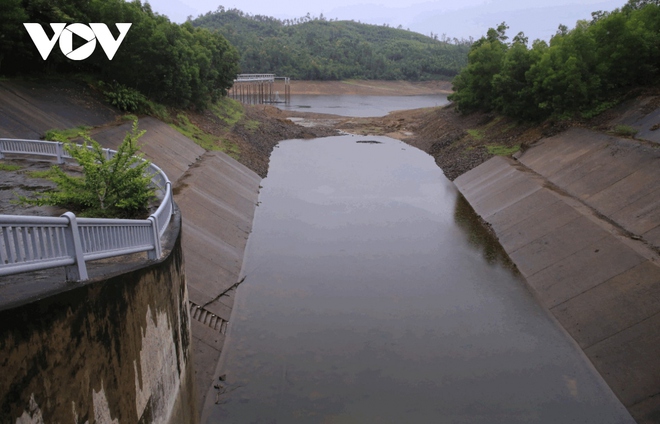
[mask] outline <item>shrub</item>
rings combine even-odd
[[[128,112],[135,112],[140,110],[146,105],[147,101],[146,97],[136,90],[115,82],[107,84],[100,82],[100,86],[107,101],[120,110]]]
[[[638,132],[638,130],[630,126],[626,125],[616,125],[612,131],[611,132],[617,135],[627,137],[634,137]]]
[[[56,190],[44,193],[39,197],[34,199],[20,197],[18,202],[34,205],[54,205],[68,208],[83,216],[118,218],[134,218],[145,214],[150,200],[154,195],[154,190],[151,184],[151,176],[146,173],[149,162],[142,160],[137,142],[145,131],[138,131],[136,120],[131,131],[127,133],[113,158],[106,158],[106,153],[101,146],[87,135],[83,135],[84,141],[82,145],[66,143],[64,147],[82,167],[83,176],[72,176],[66,173],[58,166],[54,166],[51,179],[58,185]]]

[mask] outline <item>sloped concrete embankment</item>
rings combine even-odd
[[[257,174],[222,152],[207,152],[192,141],[167,125],[153,118],[140,119],[139,128],[147,131],[141,139],[141,149],[145,156],[160,166],[174,183],[175,200],[181,210],[183,222],[183,248],[186,259],[186,272],[190,301],[193,355],[199,408],[200,412],[207,396],[215,397],[217,379],[216,368],[224,342],[234,300],[235,284],[239,282],[245,248],[252,225],[261,179]],[[93,138],[105,147],[116,148],[132,125],[127,123],[122,125],[99,130],[92,133]]]
[[[542,140],[519,156],[518,162],[497,156],[456,179],[455,183],[477,213],[491,225],[502,245],[522,273],[542,304],[546,306],[575,340],[635,419],[642,424],[660,422],[660,256],[660,148],[576,128],[554,137]]]

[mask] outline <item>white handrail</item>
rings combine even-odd
[[[67,281],[88,280],[86,261],[94,260],[146,251],[150,260],[159,259],[162,253],[161,239],[170,222],[174,207],[171,183],[165,173],[157,166],[151,163],[148,169],[152,176],[152,183],[162,194],[163,198],[156,212],[145,220],[78,218],[70,211],[59,217],[48,217],[0,215],[0,276],[8,275],[62,266],[66,267]],[[59,142],[0,138],[0,159],[4,159],[6,154],[13,154],[42,157],[54,157],[59,164],[72,157],[63,148],[63,144]],[[115,154],[114,150],[104,149],[109,157]]]

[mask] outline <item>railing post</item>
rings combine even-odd
[[[61,142],[57,142],[56,147],[57,159],[57,163],[60,164],[64,164],[64,160],[63,156],[64,152],[63,147],[63,143]]]
[[[4,143],[1,139],[0,142],[0,159],[4,159]]]
[[[175,206],[174,195],[172,189],[172,185],[170,181],[167,181],[166,186],[166,192],[170,192],[171,210],[170,216],[175,214]]]
[[[148,259],[153,260],[157,260],[161,257],[162,251],[157,219],[156,217],[152,215],[148,219],[151,223],[152,233],[154,245],[154,249],[149,251],[148,252]]]
[[[88,279],[88,275],[84,258],[75,214],[71,212],[67,212],[61,215],[69,220],[69,224],[65,229],[65,235],[67,250],[69,253],[73,252],[75,263],[76,264],[65,267],[67,281],[83,281]]]

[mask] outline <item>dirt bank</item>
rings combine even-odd
[[[335,81],[299,81],[293,80],[291,83],[291,94],[298,95],[358,95],[389,96],[421,95],[428,94],[446,94],[451,93],[451,83],[447,81],[431,81],[413,82],[405,81],[357,80]]]

